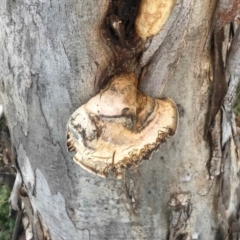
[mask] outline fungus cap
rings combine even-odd
[[[94,173],[102,177],[106,177],[110,171],[114,171],[116,178],[121,178],[121,172],[123,168],[130,168],[138,165],[145,159],[149,159],[153,151],[157,149],[162,142],[168,137],[175,134],[177,128],[178,118],[178,113],[175,103],[170,99],[154,99],[137,90],[137,77],[132,73],[118,75],[114,77],[103,90],[75,111],[71,116],[67,125],[67,146],[69,151],[75,151],[74,161],[87,171]]]

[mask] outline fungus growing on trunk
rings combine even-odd
[[[117,178],[121,178],[121,172],[122,168],[130,168],[138,165],[145,159],[149,159],[153,151],[157,149],[162,142],[168,137],[174,134],[177,128],[178,114],[175,103],[170,99],[154,99],[137,90],[137,77],[132,73],[118,75],[114,77],[103,90],[75,111],[71,116],[67,126],[67,146],[69,151],[75,151],[74,161],[88,171],[96,174],[102,177],[106,177],[110,171],[114,172]]]
[[[138,14],[135,21],[135,28],[138,35],[140,37],[145,40],[149,37],[151,37],[157,34],[161,29],[166,22],[170,15],[176,2],[176,0],[141,0],[141,1]]]

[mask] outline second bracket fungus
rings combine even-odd
[[[141,0],[141,1],[138,14],[135,21],[135,28],[137,33],[141,38],[145,40],[149,37],[151,37],[157,34],[161,29],[166,22],[170,15],[176,3],[176,0]]]
[[[111,170],[117,178],[121,178],[122,174],[122,169],[137,166],[145,159],[149,159],[152,152],[158,148],[160,144],[164,142],[167,137],[175,134],[178,121],[178,112],[175,103],[170,99],[154,99],[137,90],[137,77],[132,73],[126,73],[114,77],[103,90],[75,111],[71,116],[67,126],[67,146],[69,151],[75,151],[74,161],[87,171],[94,173],[102,177],[106,177]]]

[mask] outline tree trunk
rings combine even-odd
[[[2,0],[0,4],[0,37],[1,77],[0,82],[1,98],[10,130],[12,143],[17,153],[17,168],[22,177],[25,194],[21,194],[22,200],[26,205],[36,239],[68,240],[105,239],[238,239],[238,207],[240,203],[239,169],[236,131],[232,107],[235,92],[239,76],[239,59],[236,51],[228,51],[229,60],[225,60],[226,47],[231,41],[225,37],[222,44],[219,33],[223,28],[226,36],[235,33],[232,42],[239,45],[239,31],[235,31],[234,25],[229,25],[237,13],[238,1],[209,1],[177,0],[170,17],[160,32],[146,43],[146,47],[138,61],[134,70],[139,78],[139,89],[152,97],[168,97],[173,99],[178,106],[179,116],[179,127],[175,136],[168,139],[152,157],[137,167],[125,171],[121,180],[111,176],[105,179],[87,172],[74,163],[66,148],[66,125],[69,118],[76,109],[100,91],[112,75],[122,71],[119,67],[120,62],[130,58],[127,54],[117,55],[107,37],[105,20],[109,7],[109,1],[41,0],[37,1],[23,0]],[[228,81],[228,93],[223,89],[224,81]],[[226,78],[220,74],[225,69]],[[40,229],[44,230],[41,236]]]

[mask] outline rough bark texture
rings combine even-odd
[[[236,220],[240,195],[238,172],[238,156],[235,148],[236,142],[232,132],[232,125],[227,106],[231,108],[232,100],[224,102],[225,110],[220,117],[225,121],[219,133],[228,133],[224,143],[221,147],[223,157],[222,169],[213,179],[209,179],[209,161],[212,155],[209,141],[204,139],[204,135],[212,89],[213,56],[212,51],[213,22],[217,1],[204,1],[178,0],[171,16],[161,32],[151,40],[139,63],[142,71],[140,89],[149,95],[155,97],[168,97],[174,99],[178,106],[180,117],[178,133],[164,144],[151,160],[143,163],[140,167],[125,172],[122,181],[110,176],[106,180],[90,174],[76,165],[66,150],[65,143],[66,124],[71,114],[100,90],[99,85],[113,57],[112,51],[105,42],[100,30],[108,7],[108,1],[44,0],[35,1],[27,0],[2,0],[0,4],[0,82],[1,96],[11,133],[11,137],[16,149],[18,166],[32,207],[32,222],[41,224],[46,240],[49,234],[52,240],[71,239],[93,239],[225,239],[231,224]],[[231,79],[236,78],[237,72]],[[227,96],[232,96],[230,91]]]

